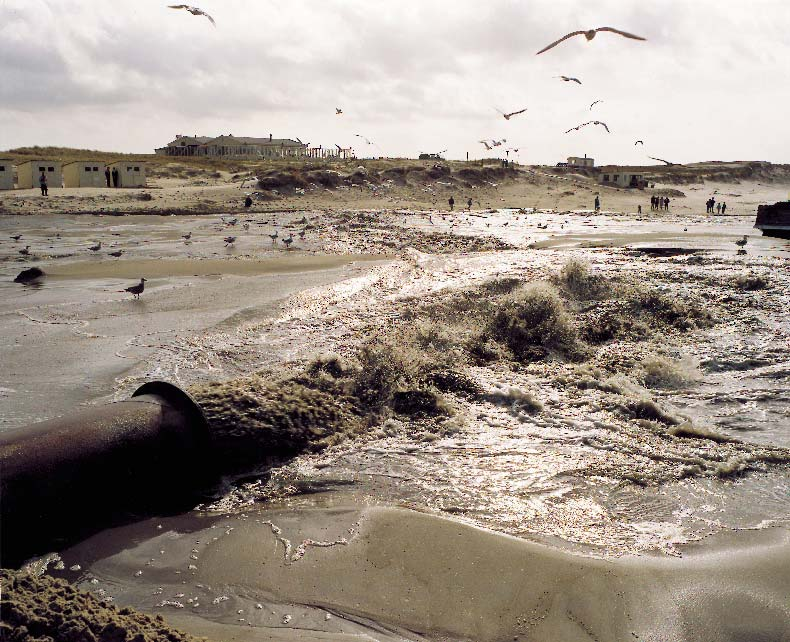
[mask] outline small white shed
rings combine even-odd
[[[12,159],[0,158],[0,190],[9,190],[14,188],[14,171]]]
[[[108,167],[111,172],[117,170],[119,176],[118,187],[146,187],[145,163],[138,161],[124,161],[109,162]]]
[[[104,162],[92,160],[86,161],[78,161],[70,162],[63,165],[63,170],[64,186],[68,188],[79,187],[106,187],[105,167]]]
[[[27,161],[17,166],[18,182],[18,189],[24,189],[35,188],[39,187],[39,178],[42,172],[46,175],[48,188],[58,188],[62,187],[62,166],[60,161],[48,160],[42,160],[40,159]]]

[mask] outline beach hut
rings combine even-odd
[[[119,187],[145,187],[146,183],[145,164],[138,161],[125,161],[112,162],[107,165],[110,171],[117,170],[119,174]]]
[[[614,186],[625,188],[633,188],[644,189],[647,184],[644,174],[636,169],[612,166],[601,168],[601,172],[598,177],[598,182],[603,185]]]
[[[568,157],[567,164],[572,167],[586,167],[590,168],[594,167],[594,158],[588,158],[585,153],[584,158],[580,157]]]
[[[18,182],[18,189],[24,189],[35,188],[39,187],[39,178],[42,172],[46,175],[48,188],[57,188],[62,187],[62,166],[60,161],[41,159],[24,162],[17,166]]]
[[[0,158],[0,190],[9,190],[14,188],[14,180],[13,163],[12,159]]]
[[[62,169],[64,182],[64,186],[68,188],[79,187],[102,187],[106,186],[106,179],[104,174],[106,166],[103,161],[87,160],[65,163]]]

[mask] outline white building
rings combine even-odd
[[[234,136],[231,134],[214,137],[188,136],[177,134],[175,139],[162,148],[155,149],[156,154],[170,156],[205,157],[216,157],[250,159],[303,158],[308,156],[307,145],[298,140],[286,139],[274,139],[272,135],[263,138]]]
[[[64,186],[68,188],[73,187],[105,187],[106,183],[105,170],[106,166],[103,161],[87,160],[64,163],[63,170]]]
[[[124,161],[109,162],[108,167],[112,173],[116,169],[119,175],[118,187],[146,187],[146,182],[145,163],[138,161]]]
[[[9,190],[14,188],[14,178],[13,163],[12,159],[0,158],[0,190]]]
[[[568,157],[567,161],[569,166],[574,167],[583,167],[590,168],[594,167],[594,158],[589,158],[585,155],[582,159],[582,157]]]
[[[62,166],[60,161],[48,160],[43,160],[39,159],[24,162],[17,166],[18,184],[19,189],[39,188],[39,177],[43,172],[47,179],[47,184],[49,188],[57,188],[62,187]]]
[[[647,183],[642,172],[637,170],[623,167],[602,167],[598,179],[601,184],[626,188],[633,188],[644,189]]]

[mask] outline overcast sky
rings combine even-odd
[[[216,18],[216,29],[206,19],[167,8],[168,0],[0,0],[0,150],[37,144],[149,153],[181,134],[295,137],[312,144],[355,146],[360,155],[408,156],[445,150],[450,158],[491,156],[477,140],[505,137],[524,163],[551,163],[587,153],[599,163],[650,164],[647,154],[676,162],[707,160],[763,160],[790,163],[790,0],[192,0]],[[646,37],[645,43],[602,32],[591,43],[578,36],[541,55],[535,52],[571,30],[611,25]],[[608,123],[611,134],[596,126],[565,134],[565,130],[592,117]],[[506,122],[495,109],[512,111],[526,107],[529,111]],[[582,79],[582,86],[553,78],[561,73]],[[376,146],[359,145],[358,133],[368,137]]]

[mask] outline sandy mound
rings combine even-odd
[[[45,576],[37,577],[21,572],[0,571],[0,577],[4,589],[1,603],[0,639],[12,642],[190,642],[198,639],[171,629],[159,615],[153,618],[129,608],[118,608],[91,595],[77,590],[65,581]]]

